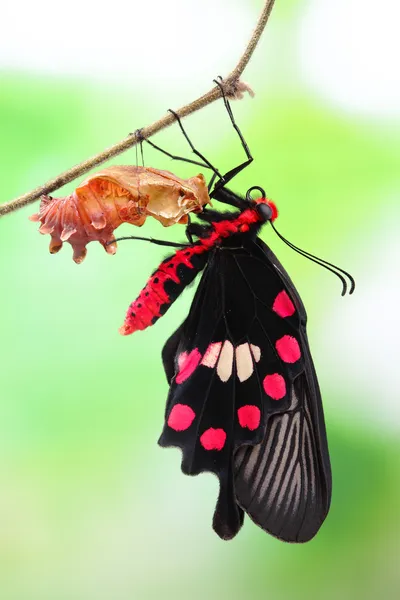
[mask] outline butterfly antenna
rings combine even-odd
[[[355,281],[353,277],[346,271],[329,262],[322,259],[296,246],[289,241],[283,236],[279,233],[274,224],[270,222],[273,229],[280,239],[287,245],[292,249],[301,255],[315,263],[318,264],[333,273],[341,280],[343,288],[341,295],[344,296],[347,291],[348,285],[345,278],[344,275],[349,279],[350,283],[350,288],[348,293],[351,294],[355,291]]]

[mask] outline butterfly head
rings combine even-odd
[[[246,195],[246,199],[249,203],[257,212],[259,216],[263,222],[272,221],[276,219],[278,215],[278,211],[275,203],[268,199],[265,192],[262,188],[258,186],[254,186],[247,191]],[[258,191],[261,195],[261,197],[255,199],[251,196],[253,191]]]

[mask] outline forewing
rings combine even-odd
[[[197,289],[188,318],[166,343],[163,350],[163,361],[166,374],[171,386],[166,409],[166,423],[159,442],[161,446],[177,446],[183,450],[182,469],[184,473],[194,475],[204,471],[215,472],[220,478],[220,492],[214,519],[214,525],[221,537],[228,539],[234,536],[241,527],[243,520],[243,512],[237,504],[234,496],[231,440],[233,436],[230,430],[234,405],[234,377],[222,381],[215,368],[209,365],[221,355],[222,344],[214,346],[214,360],[211,352],[206,353],[213,340],[223,339],[227,336],[219,301],[220,295],[215,287],[217,283],[215,257],[212,256]],[[223,402],[214,403],[216,398],[223,398]]]

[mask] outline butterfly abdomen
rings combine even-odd
[[[173,256],[165,259],[151,276],[136,300],[129,305],[124,324],[120,330],[121,334],[128,335],[136,331],[145,329],[155,323],[168,309],[173,302],[182,292],[186,286],[190,284],[204,267],[207,260],[208,248],[199,243],[190,248],[178,250]]]

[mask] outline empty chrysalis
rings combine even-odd
[[[73,248],[73,259],[77,264],[83,261],[87,252],[86,245],[92,241],[100,242],[108,254],[115,254],[117,247],[113,233],[123,222],[141,227],[148,216],[152,216],[164,226],[169,226],[176,223],[187,224],[189,213],[202,211],[203,206],[210,201],[205,180],[202,174],[184,180],[170,172],[147,167],[123,165],[108,167],[89,176],[69,196],[54,198],[47,196],[42,197],[39,212],[30,217],[31,221],[41,222],[40,233],[51,235],[50,252],[55,253],[60,250],[64,242],[69,242]]]

